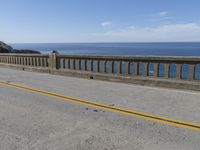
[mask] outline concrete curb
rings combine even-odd
[[[24,66],[15,65],[5,64],[0,64],[0,67],[9,68],[20,70],[37,72],[42,73],[47,73],[51,74],[60,75],[66,76],[83,78],[100,80],[116,82],[126,83],[142,85],[148,86],[159,87],[188,90],[199,91],[200,91],[200,81],[188,81],[173,79],[167,79],[153,78],[137,77],[129,75],[129,76],[114,74],[98,73],[86,71],[73,70],[61,69],[58,70],[54,69],[34,67]]]

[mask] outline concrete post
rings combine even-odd
[[[54,70],[57,69],[57,64],[56,55],[57,54],[53,53],[49,55],[49,68]]]

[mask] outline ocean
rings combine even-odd
[[[167,56],[200,56],[200,42],[196,43],[195,42],[191,43],[187,42],[189,43],[27,43],[9,44],[14,47],[12,48],[21,49],[29,49],[38,50],[43,53],[51,53],[52,50],[56,50],[60,53],[65,54],[76,54],[97,55],[146,55]]]
[[[142,55],[149,56],[147,55],[164,56],[200,56],[200,42],[187,42],[183,43],[179,42],[180,43],[26,43],[10,44],[13,48],[18,49],[28,49],[37,50],[45,54],[50,53],[54,50],[58,51],[60,54],[87,55]],[[195,78],[196,80],[200,80],[200,64],[196,66]],[[187,65],[183,67],[183,79],[187,80],[188,78],[188,67]],[[170,77],[173,78],[176,76],[175,69],[176,71],[175,66],[170,67],[172,68],[170,72]],[[153,74],[153,67],[150,66],[150,74]],[[161,72],[160,76],[163,76],[163,71],[159,71]],[[138,71],[142,74],[142,68]],[[121,70],[125,70],[125,66],[121,68],[123,69]],[[163,70],[162,65],[159,70]],[[129,67],[133,68],[133,64]]]

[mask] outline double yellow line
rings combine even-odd
[[[75,103],[100,109],[118,113],[121,114],[129,116],[131,116],[143,119],[157,122],[183,128],[191,129],[196,131],[200,131],[200,124],[196,124],[188,122],[181,121],[154,115],[142,112],[140,112],[132,110],[119,107],[107,105],[86,100],[75,98],[51,92],[38,89],[32,88],[25,86],[17,84],[11,82],[1,81],[0,79],[0,85],[5,86],[6,86],[22,90],[30,92],[37,94],[43,95],[66,101],[69,101]]]

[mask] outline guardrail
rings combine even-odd
[[[146,56],[97,56],[75,55],[59,55],[53,54],[49,55],[37,54],[0,54],[0,64],[5,64],[9,65],[22,66],[37,68],[47,68],[51,70],[55,70],[64,71],[71,70],[87,72],[93,72],[103,74],[108,74],[124,76],[129,76],[151,78],[157,78],[172,79],[174,78],[180,80],[186,80],[195,81],[200,80],[200,57],[180,57]]]

